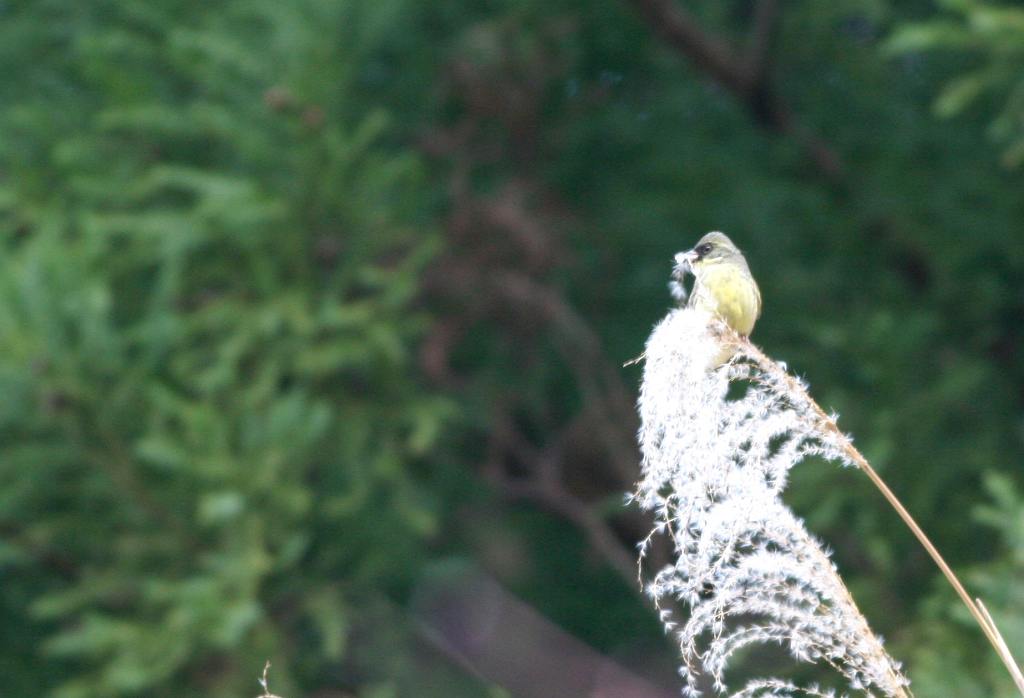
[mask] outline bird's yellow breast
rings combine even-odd
[[[761,300],[759,290],[749,271],[737,265],[728,263],[707,264],[700,270],[694,290],[693,301],[694,306],[717,314],[723,318],[730,327],[745,336],[750,334],[760,313]]]

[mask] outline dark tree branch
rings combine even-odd
[[[747,91],[749,79],[741,64],[737,62],[730,47],[718,38],[708,34],[688,12],[671,0],[628,0],[650,26],[653,32],[686,57],[699,69],[735,93]]]
[[[695,67],[733,94],[744,106],[758,124],[769,130],[795,139],[821,174],[833,181],[840,181],[844,174],[840,157],[827,142],[799,123],[771,83],[768,67],[771,40],[777,20],[778,10],[777,0],[760,0],[754,8],[748,51],[743,55],[730,48],[727,43],[705,30],[696,19],[673,0],[628,0],[655,34],[692,62]]]
[[[565,447],[583,418],[579,418],[555,436],[551,443],[540,449],[533,447],[514,426],[506,414],[500,412],[495,419],[489,458],[484,471],[490,481],[504,497],[529,501],[551,512],[572,524],[584,534],[591,549],[631,587],[637,587],[637,564],[635,556],[629,548],[623,544],[611,525],[589,504],[571,492],[563,483],[561,479]],[[505,453],[512,454],[520,466],[525,466],[528,472],[524,475],[511,475],[502,461]]]
[[[758,0],[755,4],[746,55],[744,61],[745,71],[754,83],[763,81],[769,72],[771,45],[779,15],[779,5],[778,0]]]
[[[638,425],[632,397],[615,362],[608,360],[600,337],[546,275],[566,261],[558,233],[562,221],[571,215],[535,170],[535,161],[543,157],[536,131],[547,88],[553,80],[561,80],[565,69],[556,51],[523,52],[507,29],[492,29],[500,57],[488,64],[456,59],[448,70],[448,87],[462,109],[459,120],[449,127],[423,135],[423,149],[450,162],[450,212],[444,229],[449,244],[423,282],[426,295],[445,309],[421,348],[421,365],[433,379],[455,390],[470,383],[449,361],[459,344],[479,331],[480,326],[496,323],[497,336],[514,346],[519,365],[527,367],[552,345],[560,362],[568,369],[582,406],[567,417],[530,412],[540,423],[527,430],[519,419],[528,396],[512,382],[499,400],[492,399],[487,444],[481,471],[503,497],[527,501],[560,517],[580,531],[592,552],[639,592],[634,542],[644,537],[653,525],[645,513],[626,507],[610,516],[603,504],[631,489],[639,474],[634,436]],[[513,172],[498,189],[483,194],[472,184],[475,172],[505,159],[514,162]],[[655,562],[668,562],[668,551],[658,551]]]

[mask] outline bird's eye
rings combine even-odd
[[[696,249],[698,256],[703,257],[710,253],[713,247],[710,243],[705,243],[698,246]]]

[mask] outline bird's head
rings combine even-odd
[[[706,265],[727,261],[740,260],[745,261],[741,252],[729,238],[722,232],[710,232],[703,236],[691,250],[679,253],[675,257],[676,268],[674,276],[680,279],[688,272],[696,274],[699,269]]]

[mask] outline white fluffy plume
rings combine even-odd
[[[691,308],[672,310],[649,337],[639,405],[643,474],[634,496],[641,506],[656,513],[656,529],[642,546],[641,558],[657,535],[669,536],[676,560],[656,573],[646,588],[662,610],[665,626],[676,633],[683,656],[684,694],[696,697],[708,682],[718,694],[726,694],[725,668],[735,652],[756,643],[780,644],[797,660],[832,665],[850,689],[874,695],[906,696],[907,681],[868,626],[823,549],[781,499],[790,468],[812,454],[847,463],[839,433],[822,428],[820,415],[794,378],[783,371],[767,371],[743,350],[745,345],[711,316]],[[828,696],[830,691],[766,677],[749,683],[733,696]],[[679,600],[690,610],[685,620],[676,620],[667,608]]]

